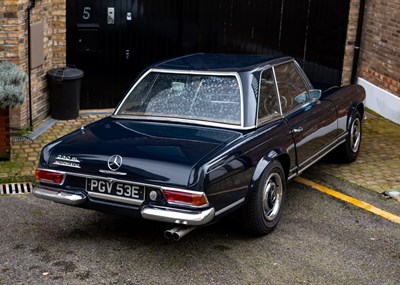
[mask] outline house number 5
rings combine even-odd
[[[86,20],[90,19],[91,13],[90,15],[91,9],[91,7],[84,7],[83,9],[83,13],[82,17],[85,21]]]

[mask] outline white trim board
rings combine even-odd
[[[371,83],[364,79],[359,77],[358,79],[358,83],[365,88],[366,92],[366,99],[365,103],[366,107],[374,111],[384,117],[400,125],[400,98],[385,90]]]

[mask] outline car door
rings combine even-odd
[[[333,103],[320,97],[320,90],[313,90],[311,84],[294,61],[290,61],[274,67],[275,76],[278,89],[282,114],[290,128],[295,143],[298,172],[304,169],[324,154],[329,146],[337,138],[337,117],[335,107]]]

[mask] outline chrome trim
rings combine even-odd
[[[202,211],[186,210],[167,207],[149,205],[142,207],[141,212],[142,218],[152,220],[163,222],[178,224],[194,226],[203,225],[208,223],[214,218],[215,214],[214,208],[210,208]]]
[[[309,79],[305,73],[303,69],[296,60],[293,59],[294,65],[295,65],[298,72],[302,78],[305,83],[306,83],[306,87],[310,90],[314,88]]]
[[[310,167],[316,163],[326,155],[340,145],[345,142],[345,138],[344,141],[341,137],[314,155],[305,162],[307,162],[311,160],[309,159],[314,158],[319,155],[319,157],[318,157],[310,162],[310,163],[305,165],[303,162],[303,164],[304,166],[300,168],[301,167],[299,167],[296,175],[293,175],[287,179],[289,180],[300,174]]]
[[[118,202],[139,206],[143,203],[144,200],[140,200],[136,199],[123,197],[112,195],[105,194],[89,191],[87,191],[87,192],[89,196],[94,198],[101,199],[109,201]],[[145,195],[145,194],[146,193],[142,194]]]
[[[123,115],[117,114],[119,115],[113,115],[110,117],[117,119],[132,119],[144,121],[148,121],[167,122],[179,123],[194,124],[204,126],[218,127],[237,130],[249,130],[255,128],[255,126],[254,125],[246,127],[239,125],[230,124],[226,123],[220,123],[207,121],[193,120],[178,118],[161,117],[153,116],[141,116],[127,115]]]
[[[80,165],[77,165],[73,163],[65,161],[61,161],[55,160],[57,161],[53,162],[53,165],[56,165],[68,167],[76,168],[80,169],[81,168]]]
[[[160,190],[161,190],[161,186],[152,184],[141,183],[133,181],[118,179],[112,177],[108,177],[93,175],[82,174],[73,172],[65,172],[66,175],[92,179],[96,179],[109,181],[118,182],[134,185],[149,187],[156,188]]]
[[[108,159],[107,164],[108,168],[112,171],[116,171],[121,167],[123,162],[123,158],[119,155],[118,154],[114,154]],[[113,167],[114,166],[116,167]]]
[[[78,205],[83,203],[86,202],[87,198],[83,193],[69,193],[58,189],[39,186],[35,186],[32,191],[33,195],[38,198],[44,199],[52,201],[69,205]]]
[[[225,212],[242,203],[245,201],[245,198],[241,198],[241,199],[223,208],[219,210],[215,213],[215,216],[217,216]]]
[[[122,172],[107,170],[100,169],[99,172],[101,173],[115,175],[117,175],[124,176],[128,174],[124,172]]]
[[[327,154],[336,147],[342,143],[346,142],[345,141],[345,137],[347,136],[347,133],[344,133],[344,135],[342,135],[334,141],[328,145],[323,148],[319,151],[313,155],[311,156],[300,165],[299,164],[299,168],[303,168],[309,161],[313,161],[306,167],[308,167],[320,159]]]
[[[276,92],[278,94],[276,94],[278,98],[278,102],[279,106],[280,114],[283,115],[281,99],[280,93],[277,82],[276,74],[275,70],[275,66],[276,66],[278,65],[274,65],[272,68],[272,70],[274,81]]]
[[[55,158],[55,162],[53,162],[53,164],[63,166],[77,168],[82,168],[80,167],[80,163],[81,161],[76,157],[66,155],[58,154]]]

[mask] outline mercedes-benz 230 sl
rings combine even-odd
[[[286,183],[333,150],[338,151],[345,162],[355,161],[360,149],[365,92],[360,85],[316,89],[293,58],[280,56],[209,54],[194,54],[157,63],[146,69],[137,79],[112,115],[75,131],[52,142],[43,148],[36,174],[37,183],[32,192],[37,197],[65,204],[97,210],[128,214],[145,219],[173,224],[174,228],[165,232],[166,237],[178,239],[195,227],[211,223],[234,211],[238,214],[241,226],[250,233],[261,235],[271,232],[280,220],[285,201]]]

